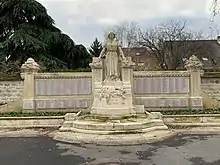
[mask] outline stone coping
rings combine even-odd
[[[35,75],[35,79],[54,79],[69,78],[91,78],[92,76],[91,72],[52,72],[50,73],[36,73]]]
[[[189,77],[190,75],[191,74],[187,71],[134,71],[134,77]]]
[[[64,116],[29,116],[25,117],[0,117],[0,120],[21,120],[36,119],[63,119],[66,117]],[[199,114],[197,115],[163,115],[163,118],[169,118],[184,117],[220,117],[220,114]]]
[[[0,117],[0,120],[40,120],[43,119],[41,120],[48,119],[64,119],[64,116],[32,116],[30,117]]]
[[[57,129],[63,124],[64,120],[64,116],[49,116],[45,117],[39,116],[40,117],[35,116],[37,117],[0,117],[0,130],[3,129],[11,129],[28,128],[32,129],[35,128],[55,128]]]
[[[163,115],[164,118],[169,118],[182,117],[220,117],[220,114],[196,114],[198,115],[194,114],[196,115],[193,114],[191,115]]]

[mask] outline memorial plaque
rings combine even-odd
[[[167,93],[189,93],[189,77],[142,77],[140,78],[136,78],[134,84],[134,93],[138,93],[142,94],[144,93],[148,94],[152,93],[154,94]]]
[[[157,107],[165,107],[165,104],[166,100],[164,99],[157,99],[156,103]]]
[[[156,84],[155,82],[156,93],[163,93],[163,77],[156,77]]]
[[[172,100],[173,102],[173,106],[176,107],[180,106],[180,100],[178,99],[174,99]]]
[[[148,78],[149,82],[149,87],[150,87],[148,91],[145,92],[147,93],[155,93],[155,86],[154,88],[155,84],[155,79],[152,77],[150,77]]]
[[[202,100],[200,99],[194,99],[193,101],[192,99],[193,105],[194,106],[196,107],[197,106],[200,106],[198,107],[202,106]]]
[[[145,80],[147,84],[146,86],[145,84],[145,88],[143,89],[145,89],[144,92],[145,93],[152,93],[152,81],[151,77],[147,77],[146,79],[145,77]]]
[[[169,107],[172,106],[171,100],[167,99],[165,99],[165,107]]]
[[[174,78],[175,82],[175,93],[181,93],[181,92],[183,88],[182,84],[183,86],[183,81],[182,77],[176,77]]]
[[[175,91],[175,79],[172,77],[170,77],[169,80],[169,93],[175,93],[176,89]]]
[[[171,78],[167,77],[163,77],[163,93],[169,93],[169,79]]]
[[[169,99],[163,98],[165,99],[160,98],[158,98],[153,99],[135,99],[136,103],[136,104],[143,105],[146,107],[167,107],[165,108],[174,107],[187,107],[188,105],[188,99],[182,98],[173,99]]]
[[[32,100],[25,100],[24,98],[23,103],[23,109],[29,110],[33,110],[34,108],[34,101]]]
[[[151,107],[155,107],[156,105],[157,99],[150,99],[151,100],[148,100],[150,108]]]
[[[36,108],[39,109],[61,109],[78,108],[87,108],[88,106],[88,100],[37,100],[36,103]]]
[[[180,105],[183,107],[188,106],[188,100],[186,99],[181,99],[180,101]]]
[[[37,79],[36,82],[36,95],[39,96],[65,96],[81,94],[90,94],[91,92],[91,78],[77,78],[73,79]]]
[[[189,93],[190,89],[189,82],[189,77],[184,77],[184,93]]]

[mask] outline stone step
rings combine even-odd
[[[77,133],[90,134],[105,135],[109,135],[116,134],[114,135],[118,134],[116,135],[125,134],[129,134],[144,133],[151,132],[157,130],[168,130],[168,127],[164,125],[160,125],[162,126],[153,126],[148,128],[142,129],[126,130],[121,130],[107,131],[91,130],[78,129],[73,127],[69,128],[65,127],[67,128],[62,127],[60,130],[60,131],[65,132],[73,132]]]
[[[82,122],[74,121],[72,127],[73,127],[77,129],[92,130],[107,131],[124,130],[132,130],[143,129],[148,128],[154,126],[164,125],[163,121],[161,120],[151,120],[153,121],[142,122],[144,123],[138,122],[118,123],[96,123]]]
[[[73,127],[73,122],[71,121],[65,121],[62,126],[63,127]]]

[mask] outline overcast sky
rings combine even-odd
[[[215,27],[219,27],[209,23],[210,18],[211,14],[210,8],[212,4],[212,0],[37,0],[41,3],[47,8],[48,12],[53,18],[56,24],[63,32],[68,34],[77,44],[82,44],[88,47],[93,40],[97,37],[101,40],[103,40],[103,36],[105,31],[110,27],[121,22],[128,21],[134,21],[139,23],[145,28],[152,26],[170,19],[177,19],[182,18],[187,19],[190,27],[195,29],[199,29],[203,28],[207,30],[210,26]],[[220,19],[216,17],[215,24],[220,24]]]

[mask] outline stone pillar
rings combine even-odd
[[[35,94],[35,75],[38,71],[40,68],[38,64],[33,60],[35,59],[29,58],[21,67],[22,73],[24,73],[24,84],[23,101],[23,111],[34,111],[35,109],[35,100],[34,102]]]
[[[190,108],[195,109],[199,109],[203,108],[203,105],[201,93],[201,74],[203,73],[202,68],[203,65],[201,61],[194,55],[192,55],[186,63],[185,66],[185,68],[189,71],[190,75],[190,97],[189,102]]]
[[[127,83],[131,84],[130,83],[132,82],[133,78],[133,69],[135,65],[135,64],[136,63],[132,62],[131,57],[127,57],[127,61],[123,61],[122,64],[122,82],[126,84]]]
[[[127,61],[122,61],[122,78],[123,86],[125,87],[126,91],[127,94],[130,95],[131,95],[132,101],[131,103],[134,104],[133,99],[134,101],[133,90],[133,69],[135,65],[134,61],[133,63],[131,57],[127,57]]]
[[[96,57],[93,57],[93,59],[92,63],[89,64],[92,70],[92,90],[93,96],[91,109],[91,113],[97,113],[98,104],[100,100],[99,99],[102,85],[103,77],[103,61]]]

